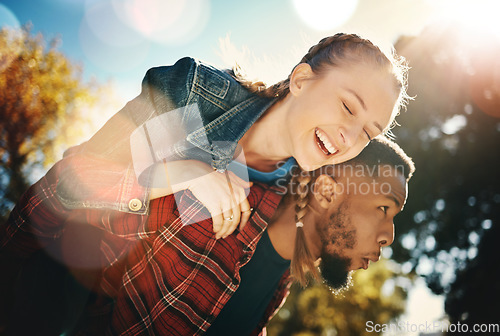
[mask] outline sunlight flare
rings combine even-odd
[[[325,31],[333,29],[340,26],[348,21],[356,10],[358,2],[357,0],[349,1],[327,0],[294,0],[293,3],[298,14],[304,23],[313,29],[320,31]]]

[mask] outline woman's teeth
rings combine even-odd
[[[320,140],[324,147],[328,152],[330,154],[334,154],[338,151],[328,140],[327,136],[324,134],[318,129],[316,129],[316,135],[319,140]]]

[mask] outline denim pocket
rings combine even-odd
[[[209,67],[201,63],[198,68],[197,75],[194,83],[197,89],[201,89],[203,92],[198,91],[202,96],[204,91],[205,92],[217,98],[224,99],[226,96],[229,89],[230,81],[222,76],[218,73]]]

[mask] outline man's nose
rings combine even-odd
[[[378,241],[380,247],[384,247],[389,246],[393,243],[394,239],[394,224],[392,221],[391,223],[382,227],[380,234],[379,232]]]

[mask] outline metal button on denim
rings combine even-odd
[[[131,211],[137,211],[141,209],[142,207],[142,202],[138,199],[133,199],[129,202],[128,206]]]

